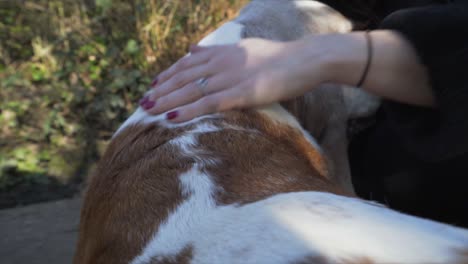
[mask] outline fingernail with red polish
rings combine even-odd
[[[155,105],[155,101],[148,100],[145,104],[142,105],[142,107],[146,110],[148,110],[154,107]]]
[[[172,120],[178,117],[179,116],[179,112],[178,111],[175,111],[167,113],[166,117],[168,120]]]
[[[145,97],[139,100],[139,105],[142,106],[148,102],[149,101],[149,97],[147,96],[145,96]]]
[[[157,77],[152,81],[151,86],[153,87],[157,85],[158,81],[158,77]]]

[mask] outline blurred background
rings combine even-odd
[[[154,76],[186,53],[190,44],[195,43],[226,20],[234,16],[247,0],[133,0],[0,0],[0,210],[0,235],[0,263],[68,263],[73,246],[79,212],[79,193],[83,188],[86,177],[104,150],[116,128],[132,113],[142,95],[146,91]],[[29,256],[39,253],[48,259],[23,262]],[[28,206],[47,201],[57,201],[52,203]]]
[[[154,76],[186,53],[189,44],[194,43],[225,20],[235,15],[246,0],[219,1],[215,0],[137,0],[133,1],[113,0],[0,0],[0,205],[0,209],[74,196],[79,192],[84,179],[104,149],[114,131],[132,112]]]

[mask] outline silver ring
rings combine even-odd
[[[206,78],[201,78],[197,80],[196,83],[197,86],[203,95],[204,96],[208,95],[207,94],[206,89],[208,83],[208,79]]]

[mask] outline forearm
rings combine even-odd
[[[404,103],[423,106],[435,106],[435,99],[429,81],[428,75],[424,66],[420,62],[418,57],[415,51],[409,42],[396,32],[388,30],[381,30],[369,32],[372,42],[372,59],[370,63],[370,67],[364,82],[362,88],[371,93],[387,99]],[[334,37],[339,46],[328,48],[328,55],[324,57],[324,64],[328,72],[327,78],[332,82],[341,83],[353,86],[357,84],[363,73],[368,58],[365,32],[354,32],[354,33],[335,35]]]

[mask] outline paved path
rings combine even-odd
[[[10,209],[0,211],[0,264],[64,264],[71,263],[77,236],[80,208],[80,199],[70,199],[18,208]]]

